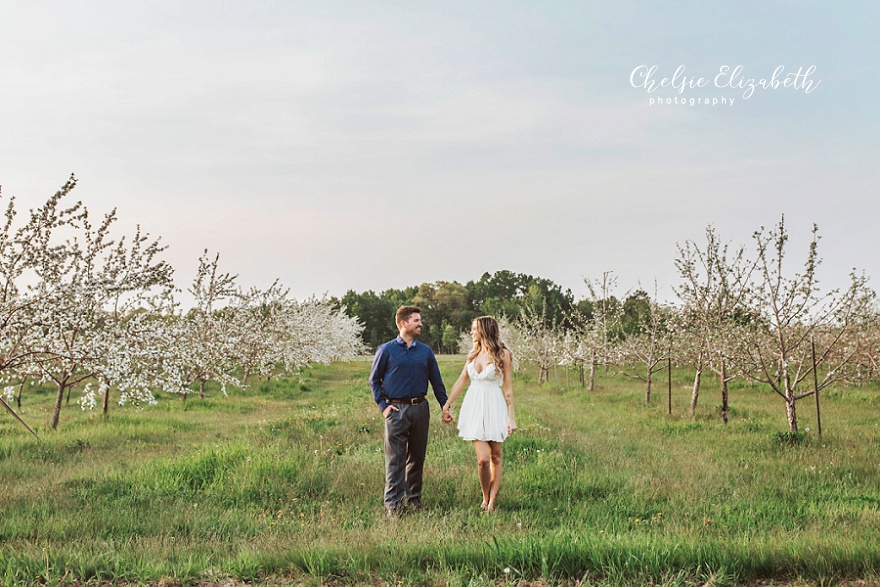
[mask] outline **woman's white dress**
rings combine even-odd
[[[463,400],[458,420],[459,437],[469,441],[478,440],[502,442],[508,435],[508,409],[502,390],[503,374],[496,372],[495,365],[491,363],[487,364],[482,371],[478,372],[473,362],[468,362],[466,366],[468,375],[471,382]]]

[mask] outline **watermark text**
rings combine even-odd
[[[795,71],[788,71],[780,64],[768,77],[749,77],[742,65],[731,66],[721,65],[716,75],[708,77],[689,75],[684,65],[680,65],[671,75],[662,75],[657,65],[639,65],[632,70],[629,77],[630,84],[633,88],[642,89],[649,94],[659,94],[662,89],[670,90],[681,96],[692,90],[714,87],[725,90],[741,90],[741,98],[748,101],[757,91],[786,89],[798,91],[809,94],[819,87],[821,80],[815,79],[816,66],[800,67]],[[673,101],[669,98],[658,98],[650,97],[649,104],[662,104],[683,103],[691,106],[706,103],[726,105],[725,99],[732,105],[734,98],[692,98],[688,100]]]

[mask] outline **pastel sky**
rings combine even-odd
[[[812,222],[820,225],[823,284],[841,286],[854,266],[880,281],[880,164],[878,2],[793,1],[616,1],[260,1],[41,2],[0,3],[0,181],[4,198],[14,195],[22,209],[39,205],[74,171],[80,182],[74,194],[98,214],[117,207],[122,231],[141,228],[162,238],[182,288],[191,279],[203,248],[220,253],[223,270],[238,274],[241,285],[267,287],[277,276],[297,297],[403,287],[437,279],[463,282],[503,269],[546,277],[583,297],[585,280],[613,270],[623,289],[658,286],[662,297],[671,297],[677,243],[700,238],[711,223],[723,239],[749,245],[753,231],[787,216],[794,266],[801,263]],[[746,99],[746,88],[717,87],[714,80],[723,67],[743,67],[739,81],[811,71],[811,87],[758,88]],[[706,78],[703,88],[633,87],[630,74],[639,66],[654,66],[657,85],[683,65],[686,78]],[[691,98],[729,102],[690,105]]]

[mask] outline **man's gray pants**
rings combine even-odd
[[[409,503],[420,503],[422,487],[423,467],[426,453],[430,414],[429,401],[424,401],[416,405],[402,404],[391,404],[400,411],[391,410],[385,418],[385,452],[386,480],[384,500],[385,507],[389,509],[397,509],[405,495]]]

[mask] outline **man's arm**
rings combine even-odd
[[[384,398],[383,381],[387,367],[388,359],[387,351],[383,345],[378,347],[371,370],[369,380],[372,391],[373,398],[382,413],[388,408],[388,404]]]
[[[436,398],[441,408],[445,406],[448,400],[446,389],[442,380],[438,364],[434,355],[431,351],[428,361],[428,374],[430,382]]]

